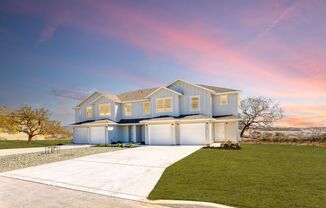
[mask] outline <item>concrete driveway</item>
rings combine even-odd
[[[84,191],[123,198],[137,200],[145,200],[148,195],[158,181],[166,167],[196,151],[202,146],[144,146],[141,147],[94,155],[58,162],[2,173],[3,176],[11,177],[36,182]]]

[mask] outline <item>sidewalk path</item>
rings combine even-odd
[[[0,156],[4,156],[16,154],[31,153],[39,152],[43,152],[45,151],[45,147],[35,147],[33,148],[26,148],[8,149],[1,149],[0,152]],[[61,150],[67,149],[82,148],[89,147],[93,145],[84,145],[70,144],[66,144],[68,145],[63,145],[61,146]]]

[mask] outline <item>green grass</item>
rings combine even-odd
[[[5,149],[22,148],[41,147],[61,144],[67,144],[71,143],[71,140],[65,140],[61,139],[63,140],[36,140],[29,143],[27,141],[21,140],[0,140],[0,149]]]
[[[266,144],[242,145],[242,150],[220,150],[204,148],[181,160],[166,169],[155,188],[149,195],[149,199],[168,199],[187,200],[204,201],[240,207],[257,207],[261,208],[270,207],[276,207],[280,208],[287,207],[325,207],[326,203],[326,148],[318,147],[288,145]]]

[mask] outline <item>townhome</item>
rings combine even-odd
[[[238,105],[240,101],[239,90],[218,87],[200,84],[194,84],[181,80],[177,80],[167,85],[155,88],[141,89],[116,95],[97,91],[93,93],[81,102],[75,108],[75,122],[72,126],[74,135],[73,142],[78,143],[101,144],[116,142],[125,142],[142,143],[150,145],[202,145],[214,143],[219,143],[229,140],[235,143],[239,142],[238,119]]]

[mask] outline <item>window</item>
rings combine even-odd
[[[241,96],[239,92],[238,94],[238,106],[240,106],[241,102]]]
[[[92,118],[93,117],[93,113],[92,106],[88,106],[86,109],[87,118]]]
[[[228,96],[226,95],[221,95],[220,98],[220,105],[227,105],[228,103]]]
[[[127,103],[129,104],[125,104],[124,107],[124,112],[126,116],[131,116],[132,114],[132,107],[131,103]]]
[[[111,111],[110,104],[108,103],[106,104],[99,104],[99,115],[102,116],[109,116],[111,115]]]
[[[200,109],[200,97],[198,96],[190,96],[191,111],[199,111]]]
[[[172,110],[172,98],[160,98],[156,99],[156,112],[160,113],[161,112],[171,112]]]
[[[146,115],[150,114],[150,102],[144,102],[143,105],[144,115]]]

